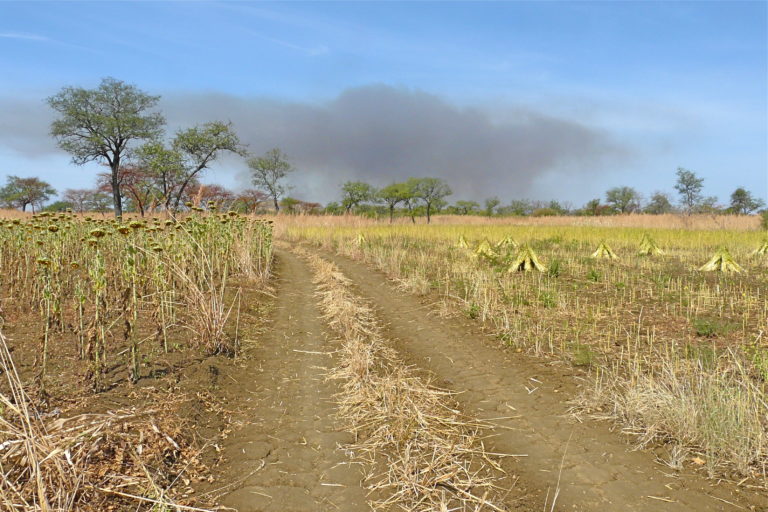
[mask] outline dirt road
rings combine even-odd
[[[306,265],[289,253],[281,253],[277,262],[276,275],[277,300],[271,325],[249,358],[253,365],[238,379],[242,384],[240,392],[245,399],[234,403],[250,416],[250,424],[230,435],[224,448],[225,466],[219,482],[240,482],[220,500],[222,505],[244,512],[296,512],[327,511],[358,512],[369,510],[364,489],[360,486],[361,472],[340,446],[352,442],[351,435],[338,430],[333,395],[338,391],[334,383],[325,381],[326,368],[334,364],[332,352],[336,348],[330,340],[318,315],[311,275]]]

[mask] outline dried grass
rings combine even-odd
[[[188,480],[202,467],[197,460],[198,454],[184,438],[182,426],[156,411],[116,411],[104,414],[85,414],[63,419],[45,420],[37,411],[22,384],[4,338],[0,332],[0,366],[8,391],[0,393],[0,509],[10,511],[75,511],[90,512],[116,510],[203,510],[174,502],[174,496],[182,494],[173,487]]]
[[[359,440],[351,449],[367,463],[369,488],[378,498],[373,504],[374,508],[390,510],[394,507],[412,512],[503,510],[493,503],[500,494],[493,482],[501,470],[497,462],[485,452],[482,440],[490,425],[466,417],[455,408],[450,392],[438,388],[423,380],[410,368],[404,366],[395,353],[383,340],[371,310],[349,291],[349,282],[334,265],[313,254],[297,249],[311,263],[319,291],[321,309],[330,326],[342,341],[341,364],[330,376],[343,381],[343,390],[339,397],[340,413]]]
[[[729,349],[710,363],[711,368],[704,368],[701,361],[692,361],[680,358],[643,357],[636,355],[635,368],[647,368],[628,376],[614,369],[605,369],[597,373],[595,387],[584,394],[573,410],[603,418],[620,419],[625,424],[624,431],[636,438],[639,446],[644,447],[658,440],[669,441],[674,445],[673,452],[698,453],[697,463],[706,464],[710,477],[735,469],[738,475],[750,476],[765,485],[768,472],[768,405],[764,400],[764,394],[744,364],[745,354]]]
[[[692,215],[664,214],[660,215],[637,214],[588,217],[568,216],[538,217],[491,217],[464,215],[436,215],[431,217],[431,225],[530,226],[585,226],[623,228],[708,230],[754,231],[760,229],[760,217],[756,215],[712,215],[708,214]],[[292,227],[336,227],[341,226],[362,228],[372,226],[389,224],[388,217],[374,219],[352,215],[340,216],[296,215],[279,215],[275,217],[278,236],[282,234],[282,230]],[[394,225],[411,225],[410,217],[399,217],[394,220]]]

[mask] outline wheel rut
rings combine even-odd
[[[338,390],[336,384],[325,380],[325,372],[335,364],[333,351],[337,348],[326,331],[317,309],[312,276],[307,266],[292,254],[281,251],[277,254],[276,271],[277,298],[272,322],[250,358],[252,366],[240,380],[242,386],[239,407],[245,410],[248,420],[245,427],[229,435],[223,450],[225,465],[220,481],[239,483],[220,499],[221,505],[242,512],[304,512],[327,511],[357,512],[369,510],[365,489],[361,486],[362,472],[345,453],[342,446],[353,441],[351,434],[340,430],[335,419],[336,406],[333,397]]]
[[[398,292],[383,275],[358,262],[342,256],[324,253],[352,281],[357,292],[373,306],[386,335],[390,338],[406,360],[432,374],[446,387],[459,393],[456,399],[468,414],[494,422],[501,427],[487,444],[495,452],[524,455],[516,459],[515,468],[520,477],[519,485],[541,504],[552,503],[554,493],[559,489],[556,510],[653,512],[658,511],[701,511],[768,510],[768,501],[765,496],[727,484],[718,485],[690,471],[676,472],[655,461],[652,453],[632,450],[626,439],[611,431],[609,423],[590,420],[575,422],[567,416],[567,403],[578,391],[571,369],[549,365],[521,354],[513,354],[493,346],[479,328],[456,319],[440,318],[429,314],[429,307],[413,297]]]

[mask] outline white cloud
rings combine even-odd
[[[36,34],[27,33],[19,32],[0,32],[0,38],[23,40],[43,42],[51,42],[50,38]]]

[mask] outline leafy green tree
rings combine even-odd
[[[751,193],[742,187],[738,187],[730,196],[730,208],[734,213],[739,214],[747,215],[761,208],[765,204],[762,200],[754,197]]]
[[[58,200],[45,206],[41,211],[56,212],[64,212],[68,210],[74,210],[74,204],[67,201]]]
[[[680,196],[681,203],[686,213],[692,213],[702,201],[703,178],[700,178],[692,171],[679,167],[676,173],[677,177],[677,181],[674,187]]]
[[[644,210],[645,213],[652,214],[665,214],[673,212],[673,207],[668,195],[666,193],[656,191],[651,197]]]
[[[394,212],[397,205],[406,201],[411,195],[411,191],[406,183],[393,183],[379,190],[376,197],[387,206],[389,213],[389,222],[393,223]]]
[[[156,140],[147,143],[136,152],[141,167],[146,168],[146,176],[153,181],[160,194],[166,210],[173,211],[178,209],[189,188],[198,184],[198,179],[206,169],[226,151],[245,157],[245,150],[231,124],[218,121],[214,121],[190,128],[178,131],[168,147]]]
[[[624,214],[633,212],[639,209],[640,205],[640,195],[633,187],[622,186],[624,187],[616,187],[609,189],[606,193],[606,203],[620,213]]]
[[[718,204],[718,198],[715,196],[707,196],[700,200],[696,206],[694,211],[697,213],[710,214],[718,214],[723,212],[723,208]]]
[[[290,214],[294,214],[297,213],[297,209],[301,201],[292,197],[285,197],[279,202],[284,211]]]
[[[31,206],[34,214],[36,209],[41,207],[51,196],[57,193],[50,184],[35,177],[23,178],[11,175],[7,177],[6,185],[0,189],[0,202],[7,207],[14,208],[19,208],[25,212],[27,206]]]
[[[60,148],[71,154],[73,164],[83,165],[91,161],[105,162],[111,169],[111,185],[115,216],[122,217],[122,198],[119,179],[119,169],[128,152],[135,141],[157,138],[161,135],[165,121],[162,115],[152,111],[160,97],[147,94],[134,86],[113,78],[104,78],[96,89],[65,87],[57,94],[46,99],[49,106],[61,116],[52,122],[51,135],[55,137]]]
[[[161,141],[151,141],[138,148],[135,153],[139,167],[144,170],[144,175],[148,183],[144,185],[152,189],[167,212],[172,210],[174,198],[181,189],[185,173],[183,157],[179,152],[172,148],[166,147]],[[120,178],[124,178],[123,173]]]
[[[345,210],[345,213],[349,213],[354,208],[365,202],[373,201],[377,197],[376,190],[372,185],[361,181],[347,181],[342,186],[342,199],[341,203]]]
[[[323,213],[327,215],[339,215],[343,213],[343,208],[339,203],[334,201],[335,202],[329,202],[323,210]]]
[[[279,202],[281,197],[287,192],[288,188],[283,181],[289,173],[294,171],[294,167],[288,162],[287,157],[279,148],[273,148],[265,153],[263,156],[250,158],[247,163],[251,170],[253,184],[259,189],[266,193],[272,200],[276,213],[280,210]]]
[[[427,223],[431,223],[431,212],[436,203],[442,200],[447,196],[451,195],[452,191],[448,185],[443,179],[426,177],[428,178],[412,178],[407,181],[413,192],[413,196],[423,201],[426,208]]]
[[[490,198],[485,199],[484,203],[485,209],[485,214],[489,217],[493,216],[495,210],[500,204],[499,198],[494,196]]]
[[[566,215],[570,212],[566,202],[566,206],[562,205],[559,201],[553,200],[547,204],[546,208],[556,212],[556,215]]]
[[[467,215],[475,212],[479,210],[480,206],[477,202],[473,201],[460,200],[455,203],[456,212],[460,215]]]
[[[606,206],[601,205],[601,202],[599,198],[596,198],[591,200],[586,203],[583,209],[584,214],[588,216],[598,216],[604,213]]]
[[[525,216],[530,214],[534,209],[531,201],[526,199],[520,200],[514,200],[507,206],[503,207],[502,211],[504,215],[521,216]]]
[[[181,182],[174,195],[174,209],[178,209],[185,192],[186,187],[193,183],[219,156],[226,152],[230,152],[240,156],[245,156],[246,152],[231,124],[218,121],[213,121],[177,132],[172,142],[172,148],[180,157],[182,164]]]

